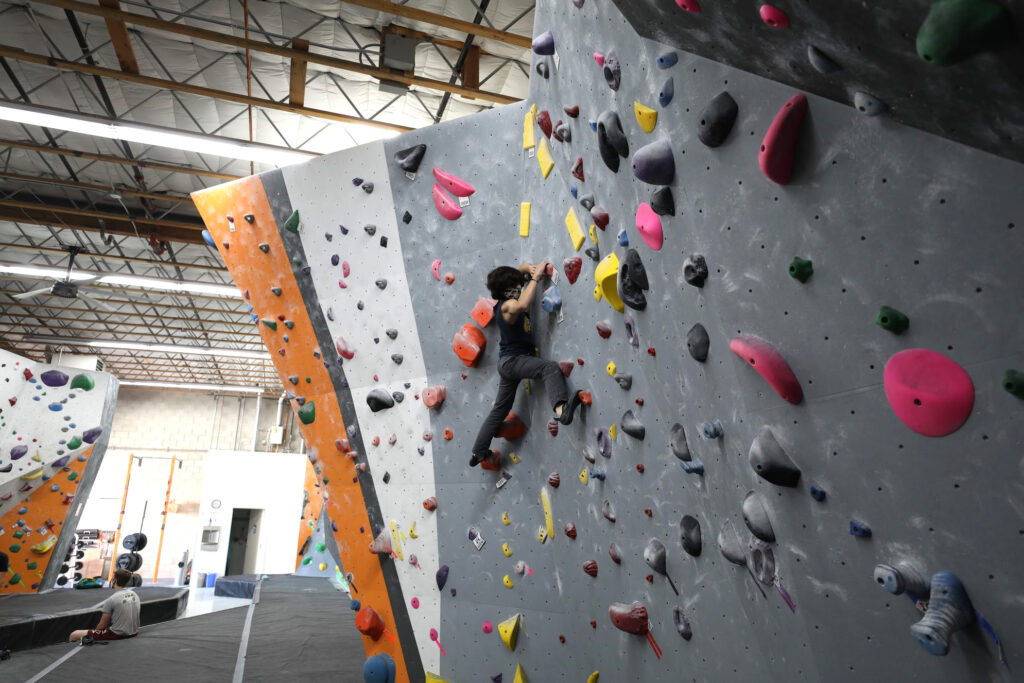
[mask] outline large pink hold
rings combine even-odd
[[[802,402],[803,396],[800,383],[784,358],[773,346],[763,339],[749,335],[739,335],[730,342],[730,350],[750,364],[772,387],[784,400],[793,404],[798,404]]]
[[[661,219],[648,203],[641,203],[637,209],[635,222],[637,229],[645,243],[653,250],[657,251],[661,249],[663,244],[663,231]]]
[[[467,197],[473,194],[476,190],[470,184],[454,176],[444,172],[435,167],[433,173],[438,183],[439,183],[453,194],[460,197]]]
[[[759,166],[766,177],[779,184],[787,184],[791,177],[796,145],[808,105],[806,97],[802,94],[796,94],[779,111],[768,130],[761,144],[759,156]]]
[[[433,186],[433,197],[436,208],[442,216],[449,220],[455,220],[462,216],[462,209],[449,197],[445,193],[436,182]]]
[[[701,13],[701,8],[696,0],[675,0],[676,4],[683,10],[687,12],[694,13]]]
[[[760,7],[760,18],[767,24],[775,28],[784,28],[789,26],[789,20],[787,14],[774,6],[765,4]]]
[[[971,378],[961,366],[943,354],[923,348],[916,348],[898,352],[889,359],[884,369],[884,385],[886,396],[897,417],[914,432],[931,437],[945,436],[959,429],[967,421],[973,407],[975,391]]]

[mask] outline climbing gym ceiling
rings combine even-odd
[[[414,0],[400,5],[382,0],[331,1],[187,0],[177,2],[138,0],[0,2],[0,345],[38,360],[64,353],[95,355],[123,381],[185,383],[278,391],[280,385],[245,305],[215,250],[205,243],[190,193],[241,176],[521,100],[528,92],[533,3],[529,0]]]

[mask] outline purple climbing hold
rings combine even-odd
[[[436,574],[436,582],[439,590],[443,590],[448,578],[450,569],[448,565],[441,565]]]
[[[68,375],[58,370],[48,370],[40,374],[40,379],[46,386],[53,387],[60,387],[65,385],[69,379]]]
[[[57,469],[63,467],[68,463],[70,459],[70,455],[66,455],[51,463],[50,467]]]
[[[27,454],[28,450],[28,445],[17,445],[11,449],[10,453],[10,457],[12,461],[17,460],[23,457]]]
[[[94,443],[100,436],[103,432],[102,427],[95,427],[85,431],[82,436],[82,440],[86,443],[90,444]]]
[[[674,155],[671,146],[667,140],[660,140],[644,146],[637,150],[633,156],[633,167],[634,175],[640,180],[646,183],[656,185],[670,185],[674,179],[675,171]]]
[[[340,262],[340,259],[338,254],[333,254],[330,259],[332,266],[338,266]]]
[[[623,317],[623,321],[625,326],[628,340],[631,346],[638,348],[639,346],[639,339],[635,321],[630,314],[626,313]]]
[[[363,181],[363,179],[358,177],[356,177],[352,179],[352,181],[353,185],[358,187],[358,186],[362,185]]]
[[[532,49],[535,54],[549,56],[555,53],[554,41],[552,32],[549,30],[534,38],[532,45]]]

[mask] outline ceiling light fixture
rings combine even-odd
[[[238,298],[240,293],[235,286],[191,281],[177,281],[168,279],[98,273],[82,270],[73,270],[70,276],[73,281],[86,282],[90,284],[103,284],[133,288],[163,290],[172,292],[191,293],[231,298]],[[0,274],[7,273],[34,278],[64,280],[68,270],[61,268],[38,266],[25,266],[0,262]]]
[[[266,351],[253,351],[212,347],[202,347],[175,345],[151,344],[99,339],[95,340],[50,336],[25,336],[24,341],[34,343],[101,348],[144,351],[160,353],[235,358],[255,360],[270,360],[269,355]]]
[[[229,385],[220,385],[193,383],[182,383],[151,381],[122,380],[118,383],[122,387],[158,388],[176,390],[224,393],[241,393],[260,394],[264,393],[264,389],[260,387],[252,387]]]
[[[139,124],[107,119],[49,107],[29,106],[0,99],[0,120],[57,129],[92,136],[131,142],[280,166],[306,161],[319,155],[310,152],[222,137],[186,132],[158,126]]]

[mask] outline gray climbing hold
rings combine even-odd
[[[274,295],[279,297],[281,296],[283,291],[282,288],[278,287],[273,287],[272,286],[271,291]]]
[[[397,338],[398,334],[398,330],[393,328],[388,328],[390,329],[386,329],[385,333],[389,338],[393,340]]]
[[[693,254],[686,259],[684,263],[683,270],[684,279],[688,284],[702,289],[709,273],[705,257],[700,254]]]
[[[630,314],[627,313],[623,316],[623,320],[628,340],[631,346],[635,348],[639,348],[639,339],[635,321]]]
[[[607,458],[611,456],[612,452],[612,445],[611,440],[606,430],[602,428],[598,428],[596,436],[598,445],[598,451],[602,456]]]
[[[554,134],[559,138],[565,142],[571,142],[571,130],[566,123],[561,123],[556,126],[554,130]]]
[[[546,60],[542,60],[537,63],[535,67],[536,72],[544,79],[548,79],[550,74],[548,65]]]
[[[930,654],[941,656],[948,655],[950,636],[975,622],[976,612],[961,580],[948,570],[934,574],[931,579],[928,608],[921,620],[909,628],[919,644]]]
[[[619,286],[623,302],[632,309],[640,311],[645,310],[647,301],[643,291],[649,289],[649,281],[643,264],[637,251],[631,248],[627,252],[625,257],[620,267],[619,278]]]
[[[801,471],[791,459],[779,443],[769,427],[765,426],[760,431],[752,442],[749,452],[749,461],[756,474],[772,484],[788,487],[796,487],[801,475]]]
[[[552,32],[548,30],[534,38],[532,42],[532,49],[535,54],[549,56],[555,53],[554,39]]]
[[[670,187],[666,186],[654,191],[651,196],[650,204],[655,213],[662,216],[667,215],[675,216],[675,209],[674,198]]]
[[[366,225],[364,226],[364,230],[367,234],[371,236],[375,235],[376,231],[376,226],[371,224],[370,225]]]
[[[615,92],[619,89],[621,81],[621,67],[615,50],[610,50],[605,55],[603,70],[605,80],[609,87]]]
[[[748,554],[747,565],[755,579],[766,585],[774,585],[776,575],[774,554],[770,546],[763,540],[751,538],[748,544]]]
[[[580,198],[580,204],[589,211],[594,208],[595,204],[594,194],[587,194]]]
[[[691,461],[691,454],[689,449],[684,427],[679,423],[674,423],[670,429],[670,443],[673,454],[681,461]]]
[[[701,323],[696,323],[687,333],[686,341],[688,351],[692,358],[700,363],[704,363],[707,359],[710,342],[707,331]]]
[[[828,75],[835,73],[841,70],[839,64],[834,61],[813,45],[808,45],[807,52],[808,59],[812,66],[818,71],[823,74]]]
[[[694,517],[690,515],[684,515],[680,522],[680,536],[681,544],[685,552],[690,555],[695,557],[700,555],[702,550],[702,539],[701,528],[698,520]]]
[[[293,385],[297,385],[299,380],[299,378],[297,375],[293,375],[288,377],[288,381],[292,383]]]
[[[775,542],[775,536],[765,504],[764,498],[758,493],[754,491],[749,491],[744,498],[742,505],[742,512],[745,523],[754,536],[766,542]]]
[[[874,580],[885,590],[895,595],[907,594],[915,600],[927,600],[930,588],[928,583],[914,565],[902,559],[894,565],[880,564],[876,565],[873,575]]]
[[[671,75],[664,83],[659,91],[658,97],[660,106],[665,107],[671,102],[674,96],[674,79]]]
[[[404,399],[404,393],[399,391],[392,392],[392,396],[397,403],[401,403]]]
[[[740,539],[730,519],[726,519],[723,523],[718,536],[717,541],[721,554],[731,563],[742,566],[746,566],[746,554],[744,550]]]
[[[602,504],[602,515],[609,521],[613,523],[616,521],[616,517],[613,506],[608,499],[605,499]]]
[[[620,428],[626,434],[641,441],[645,439],[646,430],[644,426],[636,417],[630,408],[623,415],[620,421]]]
[[[617,172],[619,168],[620,158],[626,158],[629,154],[628,142],[622,129],[620,120],[616,112],[609,110],[604,112],[598,117],[597,128],[599,151],[602,160],[611,171]]]
[[[402,216],[402,220],[404,224],[409,224],[411,221],[413,217],[411,213],[409,211],[405,211]]]
[[[395,404],[393,397],[384,389],[379,387],[372,390],[367,394],[366,401],[372,412],[376,412],[393,407]]]
[[[396,152],[393,157],[394,160],[402,170],[411,173],[416,173],[421,163],[427,148],[427,144],[419,144],[412,147]]]
[[[258,246],[259,250],[263,252],[264,253],[268,253],[271,246],[267,243],[259,243]]]
[[[632,376],[629,374],[615,372],[614,379],[623,390],[629,390],[632,385]]]
[[[676,595],[680,595],[678,591],[667,572],[667,553],[664,544],[657,539],[650,539],[644,550],[644,559],[646,564],[657,573],[665,576]]]
[[[402,354],[396,354],[391,354],[391,358],[394,363],[400,365],[403,361],[404,359]]]
[[[693,634],[691,626],[683,611],[683,607],[677,606],[673,608],[673,620],[677,631],[682,638],[687,641],[691,640]]]
[[[733,127],[738,114],[738,104],[727,91],[723,91],[711,100],[701,112],[698,136],[702,143],[713,148],[720,146],[728,136]]]
[[[676,52],[667,52],[658,56],[656,61],[659,68],[664,69],[670,68],[676,64],[678,60],[678,56]]]
[[[635,177],[646,183],[656,185],[670,185],[675,178],[675,168],[674,155],[670,143],[664,139],[647,144],[636,151],[633,156],[632,165]]]
[[[370,194],[374,191],[374,184],[371,182],[364,182],[361,186],[361,188],[365,193]]]
[[[596,262],[600,261],[600,252],[596,246],[591,246],[584,250],[586,255]]]
[[[871,117],[877,116],[888,110],[888,105],[878,98],[862,91],[857,91],[854,95],[854,106],[858,111],[866,116]]]
[[[375,280],[375,284],[379,289],[384,290],[387,286],[387,280],[383,278]]]

